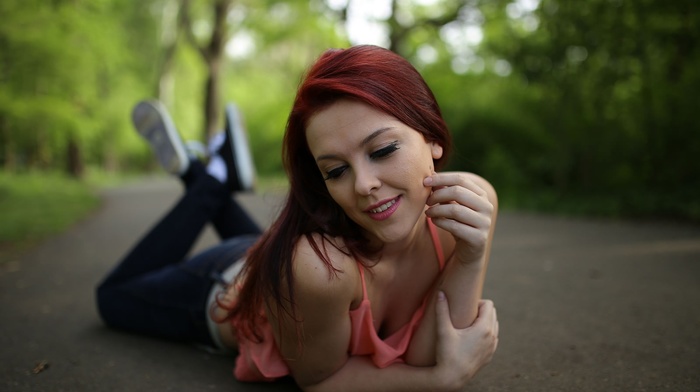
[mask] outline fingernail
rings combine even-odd
[[[433,180],[432,177],[426,177],[424,180],[424,185],[427,185],[425,186],[432,184]]]
[[[438,300],[445,300],[445,293],[443,291],[439,291],[438,294]]]

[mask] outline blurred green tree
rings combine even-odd
[[[700,85],[699,50],[700,3],[693,0],[589,0],[581,3],[558,0],[387,0],[388,11],[378,21],[384,28],[386,46],[408,58],[423,73],[438,98],[457,145],[452,167],[475,171],[494,181],[507,205],[552,208],[569,205],[580,211],[657,214],[700,217],[700,166],[694,162],[700,151],[696,118],[700,104],[693,96]],[[134,134],[129,123],[129,108],[138,100],[152,95],[166,103],[185,138],[205,139],[221,127],[220,111],[225,101],[236,101],[245,114],[260,174],[281,174],[280,145],[287,114],[301,74],[325,48],[349,45],[348,19],[357,0],[144,0],[74,0],[70,1],[6,0],[0,4],[0,164],[6,170],[59,168],[79,177],[87,164],[114,170],[143,168],[154,164],[145,145]]]
[[[145,67],[134,60],[139,50],[149,52],[154,48],[143,45],[139,37],[150,33],[152,29],[149,19],[142,16],[148,9],[148,4],[132,5],[126,0],[102,1],[56,1],[52,2],[8,0],[0,4],[1,14],[6,16],[0,27],[0,141],[2,148],[0,163],[5,169],[14,170],[30,167],[45,169],[57,166],[75,176],[82,176],[85,159],[105,158],[105,154],[118,154],[107,145],[117,149],[121,141],[112,131],[124,116],[122,109],[124,99],[131,89],[140,90],[149,75]]]
[[[700,218],[700,166],[695,161],[700,151],[699,129],[695,117],[700,105],[693,92],[700,88],[699,49],[700,2],[681,0],[642,0],[638,1],[604,0],[573,2],[550,0],[474,0],[460,9],[462,28],[452,32],[449,25],[440,31],[444,47],[434,44],[441,57],[425,67],[424,72],[439,97],[458,144],[455,166],[471,168],[494,180],[504,196],[518,205],[538,205],[545,209],[567,208],[572,211],[695,217]],[[480,29],[482,35],[477,44],[468,42],[470,24]]]

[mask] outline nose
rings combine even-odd
[[[381,187],[382,183],[378,176],[371,168],[367,167],[355,168],[355,191],[359,194],[364,196],[369,195],[374,191]]]

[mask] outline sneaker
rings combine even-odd
[[[225,118],[224,139],[223,143],[217,152],[223,158],[226,163],[227,169],[227,183],[232,191],[252,191],[254,187],[255,175],[255,169],[247,138],[246,132],[243,126],[239,110],[235,104],[230,103],[225,106]]]
[[[198,160],[204,162],[208,159],[210,155],[208,150],[206,146],[201,142],[197,140],[188,140],[184,142],[184,146],[187,154],[190,160]]]
[[[165,107],[158,101],[141,101],[133,108],[132,115],[132,121],[138,133],[148,141],[161,166],[168,172],[175,175],[183,175],[189,167],[189,160],[183,143]]]

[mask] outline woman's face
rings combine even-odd
[[[397,242],[410,237],[423,211],[431,189],[423,186],[423,180],[434,172],[433,160],[442,157],[442,147],[432,142],[426,142],[422,134],[400,122],[396,118],[357,101],[341,100],[314,115],[308,123],[306,132],[309,148],[326,183],[327,188],[331,196],[350,218],[364,229],[370,240],[378,240],[385,244]]]

